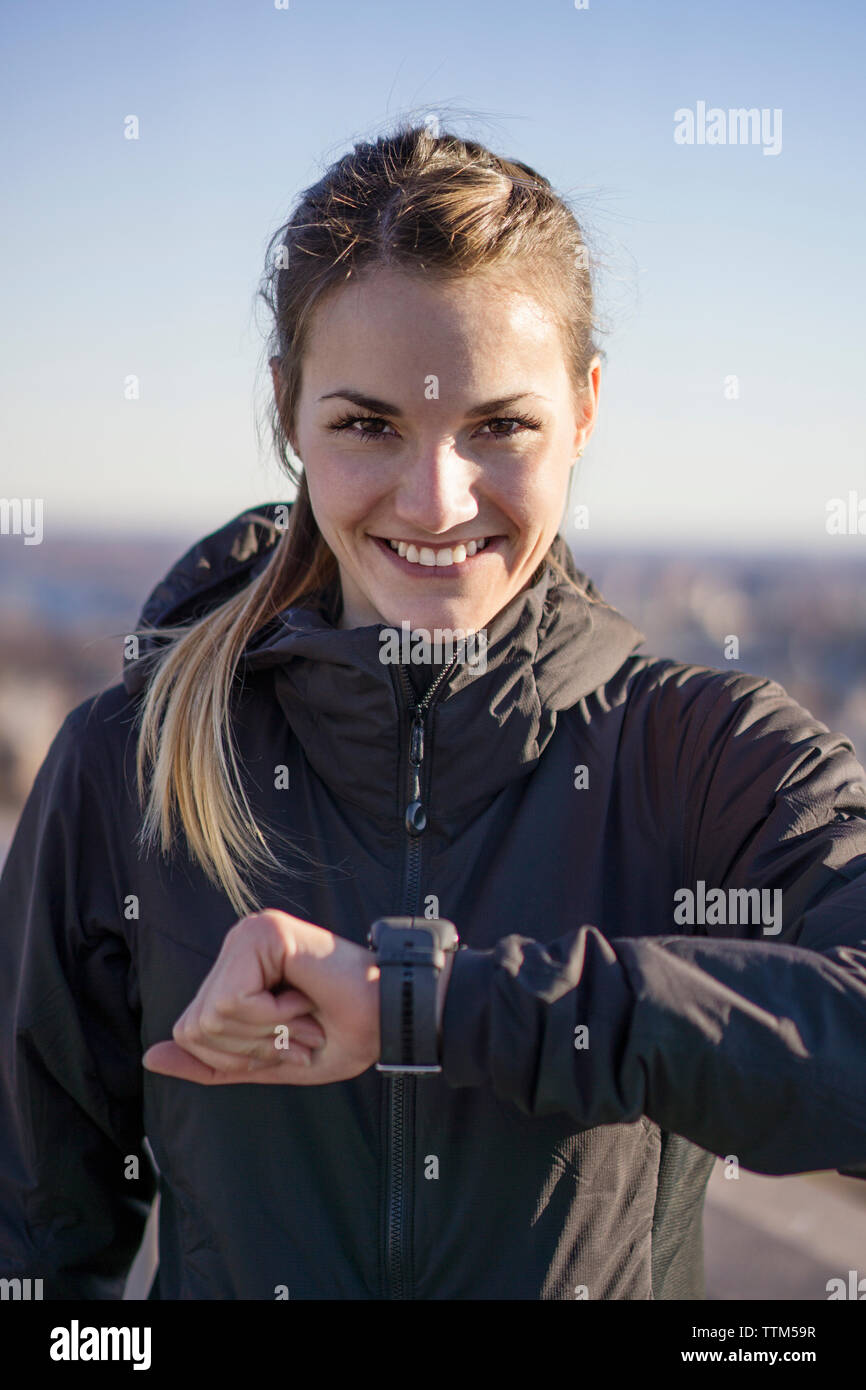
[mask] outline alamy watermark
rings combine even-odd
[[[716,107],[707,107],[706,101],[698,100],[694,111],[689,108],[679,108],[674,113],[674,142],[683,145],[763,145],[763,155],[778,155],[782,148],[782,108],[735,108],[726,110]]]
[[[833,535],[866,535],[866,496],[861,497],[856,490],[849,490],[846,499],[838,497],[829,499],[826,504],[827,515],[825,524],[827,533]]]
[[[740,924],[761,925],[764,935],[776,935],[782,930],[782,890],[733,888],[726,890],[719,888],[707,889],[705,881],[698,879],[694,891],[688,888],[677,889],[674,894],[674,921],[679,925],[736,925]]]
[[[381,629],[379,659],[384,664],[437,664],[450,663],[456,655],[469,666],[483,673],[487,668],[487,634],[485,630],[435,629],[431,632],[423,628],[412,629],[408,620],[403,620],[399,631],[391,626]]]
[[[43,537],[43,498],[0,498],[0,535],[16,534],[24,536],[24,545],[41,544]]]
[[[43,1278],[18,1277],[8,1278],[0,1278],[0,1301],[12,1300],[19,1301],[43,1300]]]
[[[49,1356],[54,1361],[120,1361],[132,1362],[134,1371],[150,1369],[151,1363],[151,1351],[152,1329],[148,1326],[81,1326],[77,1319],[72,1319],[69,1326],[59,1325],[52,1329]]]
[[[829,1279],[825,1285],[828,1301],[848,1299],[858,1301],[866,1301],[866,1277],[860,1277],[858,1270],[850,1269],[847,1273],[847,1283],[844,1278],[836,1277]]]

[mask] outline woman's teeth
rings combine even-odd
[[[455,547],[435,550],[428,547],[419,548],[412,544],[408,544],[402,541],[389,540],[388,545],[402,557],[413,563],[430,566],[446,566],[456,563],[462,563],[467,557],[472,556],[485,547],[488,537],[478,541],[471,540],[465,544],[459,544]]]

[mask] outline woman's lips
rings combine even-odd
[[[505,538],[501,536],[489,538],[481,551],[461,562],[445,566],[411,563],[392,549],[388,541],[373,536],[369,537],[399,568],[403,572],[417,577],[436,578],[453,578],[470,569],[490,552],[496,552]]]

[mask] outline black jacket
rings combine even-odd
[[[180,847],[169,861],[137,853],[133,717],[144,677],[142,660],[127,663],[121,683],[78,706],[64,722],[35,780],[0,879],[2,1082],[0,1145],[0,1274],[43,1277],[45,1298],[120,1297],[156,1183],[142,1146],[147,1135],[160,1170],[160,1267],[153,1296],[165,1299],[677,1299],[703,1296],[701,1204],[715,1154],[767,1175],[829,1168],[866,1174],[866,777],[851,748],[768,680],[638,654],[642,636],[610,606],[579,597],[549,569],[490,623],[486,672],[458,666],[440,680],[428,707],[422,781],[428,826],[414,842],[406,831],[408,708],[441,671],[381,663],[378,625],[339,630],[333,590],[258,633],[243,657],[234,726],[247,795],[260,824],[277,826],[329,867],[299,879],[287,873],[265,900],[360,944],[377,915],[437,911],[462,934],[444,1011],[442,1075],[394,1080],[375,1071],[326,1087],[200,1086],[143,1071],[142,1051],[167,1037],[209,970],[237,913]],[[237,518],[189,550],[147,600],[146,622],[181,621],[235,591],[265,564],[276,534],[271,503]],[[783,915],[771,926],[773,892],[781,890]],[[578,574],[563,540],[556,552]]]

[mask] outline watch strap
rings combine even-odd
[[[439,971],[432,966],[404,960],[380,963],[380,1025],[381,1047],[379,1069],[439,1071],[436,1011]]]
[[[377,963],[380,968],[380,1059],[375,1066],[381,1071],[419,1073],[440,1071],[437,1019],[438,980],[445,963],[445,952],[456,950],[459,940],[454,924],[441,918],[416,924],[412,918],[381,919],[372,925],[368,939],[377,952]]]

